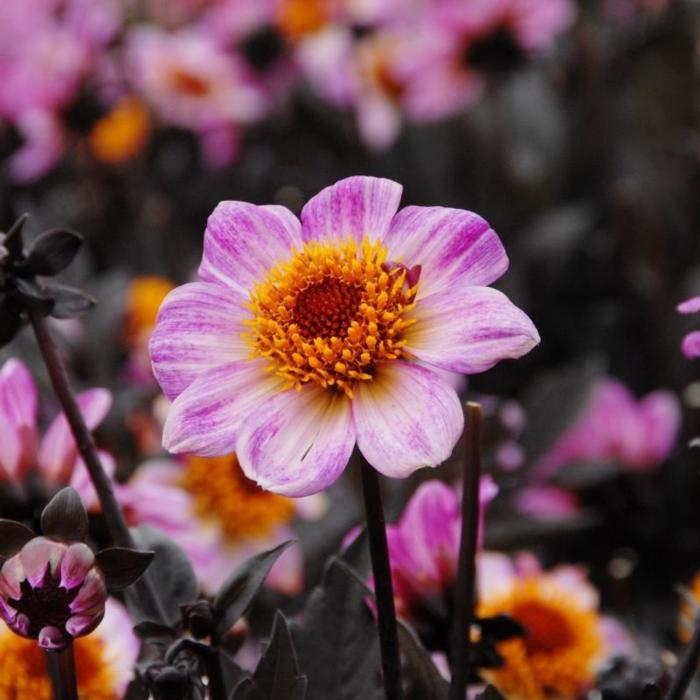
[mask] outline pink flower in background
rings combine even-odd
[[[65,133],[59,120],[53,112],[49,111],[31,109],[18,116],[15,125],[24,142],[10,157],[5,164],[6,172],[12,181],[20,183],[27,183],[32,182],[42,177],[54,167],[64,154],[66,146]]]
[[[700,356],[700,331],[694,331],[687,334],[684,338],[681,345],[684,355],[689,359],[694,359]],[[700,312],[700,296],[693,297],[679,304],[677,308],[678,312],[682,314],[694,314]]]
[[[387,526],[387,536],[395,599],[398,614],[410,619],[413,604],[433,598],[443,598],[456,581],[461,525],[460,500],[455,489],[438,480],[430,480],[420,485],[406,506],[398,524]],[[481,479],[479,498],[481,523],[479,537],[480,543],[483,533],[483,522],[486,506],[496,496],[498,488],[490,477],[486,476]]]
[[[580,509],[576,493],[560,487],[548,485],[539,485],[522,488],[515,497],[516,508],[522,513],[528,516],[539,519],[562,519],[569,518],[579,513]]]
[[[681,419],[679,402],[672,392],[660,390],[651,393],[639,400],[620,382],[612,378],[600,379],[595,387],[588,406],[580,417],[536,464],[534,473],[541,478],[549,477],[568,464],[576,462],[618,462],[632,470],[641,471],[653,470],[669,455],[678,435]]]
[[[263,491],[245,478],[234,456],[217,458],[187,458],[183,464],[166,460],[152,460],[141,465],[126,485],[119,487],[118,498],[132,524],[149,524],[163,531],[186,551],[205,591],[213,594],[240,563],[250,556],[294,538],[290,525],[295,517],[315,520],[325,511],[325,498],[321,494],[293,500]],[[301,548],[295,545],[284,552],[273,567],[267,579],[268,586],[289,595],[297,595],[303,588],[303,558]]]
[[[268,490],[291,496],[309,495],[330,486],[343,471],[356,444],[373,467],[390,477],[406,477],[422,466],[436,466],[448,458],[463,428],[463,411],[455,390],[429,367],[467,374],[485,371],[503,359],[521,357],[540,340],[531,320],[501,293],[486,286],[502,275],[509,263],[498,236],[481,217],[471,212],[437,207],[408,207],[397,213],[402,187],[390,180],[354,176],[325,189],[305,204],[300,221],[284,207],[222,201],[208,221],[198,282],[176,288],[164,301],[149,345],[155,374],[172,405],[164,430],[164,445],[172,452],[214,456],[236,453],[246,476]]]
[[[9,359],[0,370],[0,481],[11,482],[21,488],[32,470],[38,472],[44,484],[52,490],[68,485],[77,490],[86,508],[95,510],[98,506],[98,501],[86,468],[80,457],[65,416],[61,413],[51,423],[40,442],[38,435],[38,393],[32,377],[25,365],[18,359]],[[104,419],[111,405],[111,395],[107,390],[97,388],[80,393],[76,399],[89,429],[93,429]],[[100,450],[100,457],[103,465],[110,475],[114,472],[114,460],[106,453]]]

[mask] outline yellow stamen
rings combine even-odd
[[[94,124],[88,137],[88,144],[91,152],[95,158],[105,163],[114,164],[126,162],[140,153],[146,144],[150,133],[150,119],[148,111],[144,104],[135,98],[124,98],[118,102],[113,110]]]
[[[238,540],[257,537],[263,537],[272,533],[276,527],[289,521],[294,516],[294,504],[292,500],[263,490],[243,474],[235,455],[223,457],[209,458],[192,457],[188,459],[182,486],[194,496],[196,510],[202,518],[216,520],[231,540]]]
[[[264,281],[253,290],[249,306],[254,317],[248,323],[252,330],[244,336],[252,349],[252,357],[266,357],[277,374],[298,390],[306,383],[315,382],[324,387],[333,386],[351,396],[354,382],[371,380],[376,363],[397,358],[404,355],[402,333],[416,321],[405,316],[414,306],[417,284],[410,288],[406,280],[406,270],[401,266],[386,266],[387,250],[380,242],[371,242],[366,237],[359,245],[353,238],[342,242],[309,242],[287,262],[273,269]]]
[[[11,700],[52,700],[51,682],[46,671],[45,655],[36,642],[16,636],[5,627],[0,632],[0,698]],[[116,691],[116,677],[106,657],[103,640],[96,634],[75,639],[74,646],[79,696],[88,700],[118,700],[119,696]]]
[[[571,595],[564,590],[533,577],[517,581],[510,592],[480,604],[477,614],[482,618],[505,613],[523,625],[527,633],[525,637],[511,639],[498,644],[498,650],[505,662],[502,668],[485,670],[482,675],[506,696],[515,700],[544,700],[552,696],[572,699],[578,697],[582,688],[594,679],[595,665],[603,650],[603,642],[599,627],[599,617],[595,611],[585,608]]]

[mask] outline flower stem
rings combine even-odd
[[[61,405],[100,502],[103,516],[111,537],[117,546],[135,549],[135,544],[114,493],[111,481],[105,472],[98,455],[92,435],[86,425],[69,384],[67,374],[56,347],[42,316],[33,312],[31,319],[34,332],[55,393]],[[144,612],[153,619],[160,622],[168,622],[159,599],[146,576],[143,576],[132,585]]]
[[[700,660],[700,616],[696,621],[695,629],[692,637],[683,654],[672,678],[670,686],[664,700],[682,700],[685,696],[686,691],[697,671]]]
[[[46,664],[52,687],[54,700],[78,700],[77,685],[75,669],[75,665],[72,641],[63,649],[59,651],[45,651]]]
[[[464,437],[465,449],[461,511],[461,529],[454,616],[451,632],[451,671],[450,700],[464,700],[468,681],[470,676],[470,631],[474,613],[475,573],[475,559],[477,546],[479,523],[479,495],[481,464],[481,405],[469,402],[467,406],[466,423]]]
[[[209,681],[209,694],[212,700],[226,700],[226,691],[221,666],[220,651],[212,649],[212,653],[206,658],[206,671]]]
[[[387,700],[402,700],[403,696],[396,616],[383,508],[378,474],[371,465],[360,454],[363,492],[368,530],[368,535],[374,580],[384,685]]]

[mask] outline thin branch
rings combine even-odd
[[[45,655],[47,671],[50,678],[53,692],[53,700],[78,700],[77,685],[72,641],[63,649],[59,651],[45,651]]]

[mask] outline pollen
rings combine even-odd
[[[0,698],[11,700],[52,700],[51,682],[46,670],[45,654],[34,640],[26,639],[16,636],[6,628],[0,631]],[[104,643],[97,633],[74,640],[74,646],[79,696],[91,700],[118,700],[119,696],[116,689],[116,678],[105,653]]]
[[[254,317],[248,323],[251,331],[244,336],[252,349],[252,357],[267,358],[271,371],[286,380],[285,388],[300,388],[310,382],[342,391],[351,399],[353,384],[371,380],[377,363],[396,359],[405,355],[403,334],[416,321],[406,316],[413,309],[418,286],[415,271],[387,260],[387,250],[379,243],[365,238],[360,245],[353,238],[343,242],[309,242],[287,262],[273,269],[264,281],[253,289],[249,306]]]
[[[217,521],[229,539],[233,541],[239,541],[243,539],[264,537],[272,533],[277,527],[290,521],[294,514],[294,504],[292,500],[263,490],[243,474],[235,455],[211,458],[190,457],[187,462],[182,486],[193,495],[197,514],[204,519],[213,519]]]
[[[501,614],[509,615],[526,629],[526,637],[506,640],[497,646],[504,661],[503,668],[483,670],[483,676],[509,698],[516,700],[545,700],[551,696],[575,699],[594,678],[596,664],[603,651],[603,642],[599,627],[599,616],[595,611],[584,607],[571,595],[562,589],[543,582],[534,577],[517,581],[509,593],[480,604],[478,611],[480,618]]]

